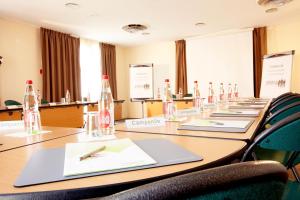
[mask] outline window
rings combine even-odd
[[[86,97],[90,96],[90,100],[93,101],[97,101],[99,97],[100,93],[101,77],[101,55],[99,43],[95,41],[84,39],[80,39],[80,55],[81,77],[81,91],[82,97]]]

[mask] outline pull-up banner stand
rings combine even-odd
[[[293,60],[293,56],[295,52],[294,50],[286,52],[267,55],[265,55],[263,59],[263,64],[262,77],[260,93],[260,97],[265,98],[273,98],[278,96],[286,92],[290,92],[291,90],[291,80]]]

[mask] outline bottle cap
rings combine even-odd
[[[165,79],[165,82],[169,82],[169,79]]]
[[[32,80],[28,80],[27,79],[26,84],[32,84],[33,83]]]
[[[194,83],[199,83],[196,81],[194,81]]]
[[[108,75],[104,75],[103,74],[102,79],[108,80],[109,78],[109,76]]]

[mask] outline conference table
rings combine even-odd
[[[147,183],[165,178],[222,165],[227,164],[242,155],[247,146],[247,142],[253,138],[256,130],[263,118],[269,104],[269,102],[256,118],[246,133],[211,132],[205,131],[191,131],[177,130],[179,122],[167,122],[166,127],[157,127],[134,129],[126,128],[124,124],[117,124],[115,134],[118,139],[125,138],[129,138],[134,141],[148,140],[153,139],[163,139],[171,142],[196,155],[201,156],[204,160],[191,162],[151,168],[95,176],[42,184],[20,187],[15,187],[14,184],[22,172],[27,163],[34,154],[43,150],[47,150],[55,148],[64,148],[67,143],[86,142],[81,140],[86,134],[85,129],[75,128],[51,127],[43,127],[43,129],[52,131],[38,135],[12,139],[11,137],[7,136],[7,131],[0,132],[0,151],[0,199],[2,195],[23,195],[27,193],[38,195],[47,194],[62,195],[67,194],[69,198],[90,198],[96,196],[104,196]],[[207,109],[200,117],[206,117],[210,115],[211,110]]]
[[[83,127],[84,123],[84,113],[91,111],[97,111],[98,107],[97,102],[81,102],[61,103],[57,102],[55,103],[43,104],[39,105],[39,109],[41,118],[41,125],[45,126],[68,127],[79,128]],[[7,107],[0,107],[0,121],[21,120],[22,118],[22,113],[23,109],[22,106],[11,106]],[[124,102],[124,100],[114,100],[114,105],[115,107],[114,111],[115,120],[122,120],[122,105]]]
[[[170,135],[159,135],[140,133],[116,131],[116,138],[129,138],[133,140],[142,140],[155,138],[168,140],[194,153],[203,157],[202,161],[193,162],[160,167],[125,172],[91,177],[37,185],[17,188],[13,186],[20,173],[33,153],[43,149],[64,147],[66,143],[71,143],[80,141],[80,135],[85,133],[81,133],[33,144],[23,147],[10,150],[4,152],[0,152],[0,158],[1,162],[0,169],[0,196],[4,194],[12,194],[33,192],[68,191],[70,195],[77,189],[80,189],[81,195],[88,195],[83,191],[97,191],[97,195],[104,195],[144,183],[176,175],[224,164],[241,153],[246,146],[246,143],[242,141],[215,139],[207,138],[181,137]],[[54,129],[53,133],[57,133]]]
[[[121,131],[134,132],[154,134],[176,135],[179,136],[201,137],[210,138],[219,138],[224,139],[239,140],[248,142],[253,140],[255,136],[256,129],[258,128],[268,109],[270,102],[267,102],[265,106],[260,112],[258,117],[251,118],[247,117],[238,117],[238,119],[246,119],[255,120],[245,133],[225,132],[200,131],[186,130],[177,130],[180,124],[194,119],[198,119],[205,118],[209,119],[211,113],[217,109],[217,107],[213,108],[204,109],[204,111],[197,115],[188,116],[184,121],[179,122],[173,121],[174,122],[167,121],[165,126],[144,127],[130,128],[126,127],[126,123],[118,123],[115,128],[116,130]],[[214,119],[237,119],[236,117],[214,117]],[[220,108],[226,107],[226,105],[222,105]],[[230,104],[235,106],[235,103]]]
[[[43,126],[42,129],[45,133],[41,134],[31,134],[29,135],[25,133],[24,128],[20,128],[6,129],[7,130],[0,129],[0,152],[11,150],[17,148],[23,147],[37,143],[43,142],[75,134],[77,134],[84,131],[83,129],[74,128],[70,128],[54,127]]]

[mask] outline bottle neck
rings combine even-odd
[[[171,92],[170,83],[169,82],[165,82],[165,96],[166,100],[172,100],[172,96]]]
[[[25,92],[27,93],[31,93],[34,92],[33,85],[31,84],[27,84]]]

